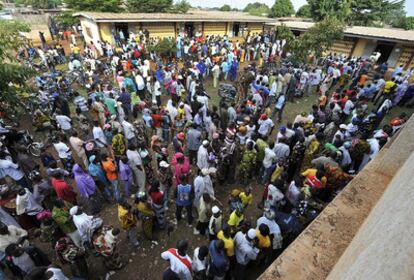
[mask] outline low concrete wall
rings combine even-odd
[[[329,275],[327,280],[335,280],[340,279],[347,280],[356,279],[354,280],[364,279],[389,280],[393,279],[404,280],[412,280],[414,275],[414,226],[413,222],[414,204],[414,182],[411,177],[414,173],[414,152],[410,157],[396,175],[379,201]]]
[[[414,150],[414,118],[412,117],[401,132],[389,143],[382,149],[374,160],[368,164],[324,210],[258,279],[264,280],[271,279],[305,279],[310,280],[326,278],[351,242],[365,220],[384,192],[390,182],[398,171],[406,162]],[[371,277],[360,278],[361,279],[376,279]],[[342,279],[337,277],[331,279]]]

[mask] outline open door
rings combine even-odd
[[[377,45],[374,52],[380,52],[381,54],[377,62],[377,64],[381,64],[388,61],[389,58],[395,46],[395,43],[390,42],[378,41]]]

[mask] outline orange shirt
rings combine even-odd
[[[118,177],[116,170],[116,167],[114,161],[110,158],[108,158],[104,161],[102,161],[102,166],[105,172],[108,179],[108,180],[112,181],[117,179]]]
[[[364,74],[362,75],[361,76],[359,80],[358,85],[363,86],[368,79],[368,75]]]

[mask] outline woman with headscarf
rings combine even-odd
[[[90,174],[93,178],[95,182],[96,183],[100,183],[96,185],[103,187],[103,193],[105,194],[105,198],[109,200],[111,197],[111,193],[109,189],[110,182],[108,181],[104,172],[101,166],[98,162],[100,161],[96,160],[96,155],[93,155],[89,157],[89,163],[88,170]]]
[[[183,155],[185,154],[181,153],[176,153],[173,158],[171,164],[175,167],[174,176],[176,180],[177,185],[181,183],[180,181],[180,177],[183,173],[186,177],[188,181],[191,170],[189,158]]]
[[[100,201],[97,196],[96,189],[96,185],[93,179],[82,167],[77,164],[75,164],[72,170],[76,184],[78,189],[79,195],[86,200],[85,203],[93,214],[98,213],[101,209]]]
[[[301,166],[301,173],[310,168],[312,159],[314,159],[315,155],[318,154],[321,146],[321,142],[320,142],[323,138],[323,134],[319,133],[317,133],[315,138],[313,138],[308,146],[305,151],[303,160]]]

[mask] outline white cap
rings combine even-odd
[[[203,168],[201,171],[202,175],[206,176],[209,175],[209,169],[207,168]]]
[[[213,206],[212,209],[212,213],[215,214],[219,213],[220,211],[219,207],[215,206]]]
[[[170,166],[166,161],[161,161],[159,164],[160,167],[167,168]]]
[[[69,210],[71,216],[73,216],[77,214],[79,207],[77,206],[72,206],[74,207],[70,208],[70,212]]]
[[[203,146],[207,146],[209,143],[209,141],[208,140],[204,140],[202,143]]]
[[[342,129],[347,129],[347,125],[344,124],[340,124],[339,128]]]
[[[251,239],[257,238],[256,237],[256,230],[252,228],[253,229],[249,229],[247,233],[247,236]]]

